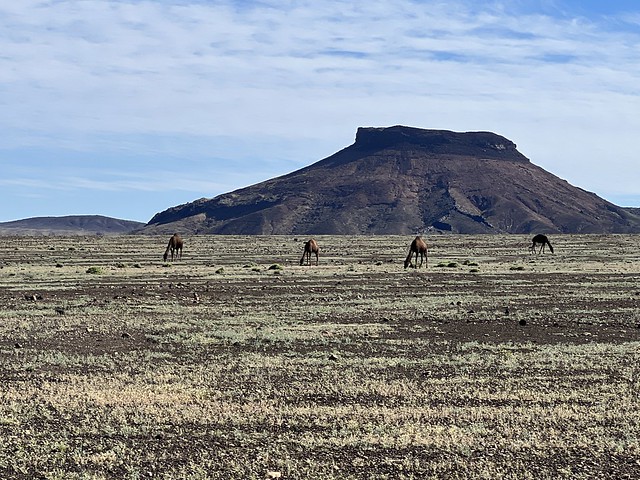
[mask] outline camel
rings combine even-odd
[[[179,234],[175,233],[170,239],[165,252],[162,259],[166,262],[170,251],[171,255],[171,261],[174,261],[174,255],[176,259],[181,259],[182,255],[183,244],[183,240]]]
[[[300,261],[301,267],[305,263],[305,259],[309,267],[311,264],[311,254],[314,253],[316,257],[316,266],[318,265],[319,247],[316,241],[312,238],[305,243],[302,257]]]
[[[423,260],[424,260],[426,269],[428,263],[427,246],[423,239],[419,236],[415,236],[417,237],[411,243],[409,252],[405,260],[404,265],[405,269],[410,266],[414,268],[422,267]],[[415,265],[412,265],[411,261],[414,253],[416,257],[416,261]],[[418,256],[420,256],[420,264],[418,267]]]
[[[538,234],[533,237],[532,242],[530,249],[531,253],[536,253],[536,245],[542,245],[537,253],[539,254],[544,252],[545,246],[548,246],[552,254],[554,252],[553,248],[546,235]]]

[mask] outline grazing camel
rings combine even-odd
[[[311,266],[311,254],[314,253],[316,257],[316,266],[318,265],[319,247],[316,241],[312,238],[305,243],[302,257],[300,261],[300,265],[304,264],[306,259],[307,265]]]
[[[170,251],[171,254],[171,261],[174,261],[174,255],[176,259],[181,259],[183,246],[183,240],[179,234],[175,233],[170,239],[165,252],[162,259],[166,262]]]
[[[427,246],[423,239],[418,235],[411,243],[409,252],[405,260],[404,265],[405,269],[410,266],[414,268],[418,268],[418,256],[420,256],[420,263],[419,267],[421,267],[424,259],[426,269],[428,263]],[[415,253],[416,259],[415,265],[412,265],[411,261],[414,253]]]
[[[538,234],[533,237],[532,242],[530,249],[531,253],[536,253],[536,245],[542,245],[537,253],[539,254],[544,252],[545,246],[548,246],[552,254],[554,252],[553,248],[546,235]]]

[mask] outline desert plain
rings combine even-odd
[[[640,479],[640,235],[550,235],[555,253],[531,254],[528,235],[425,235],[430,251],[426,268],[402,268],[412,236],[318,236],[320,265],[299,266],[305,238],[293,236],[200,236],[186,237],[182,260],[163,262],[166,236],[4,237],[0,265],[0,477],[10,479],[428,479],[432,478],[539,479]]]

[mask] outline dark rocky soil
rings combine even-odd
[[[527,236],[439,236],[431,238],[428,268],[404,270],[402,265],[411,237],[320,237],[320,266],[299,267],[304,237],[187,237],[182,261],[162,263],[166,237],[15,238],[0,263],[0,370],[5,398],[0,403],[0,473],[7,478],[60,478],[30,456],[41,456],[70,479],[91,473],[98,478],[262,478],[273,470],[288,478],[461,478],[488,473],[497,478],[636,478],[640,473],[637,436],[621,419],[589,417],[591,411],[605,411],[615,397],[592,392],[640,387],[630,366],[637,361],[640,336],[640,240],[635,236],[596,236],[552,237],[556,254],[530,255]],[[304,413],[255,414],[237,421],[212,417],[176,421],[177,415],[147,424],[142,414],[117,398],[105,408],[87,402],[86,410],[69,410],[36,392],[77,377],[94,383],[125,376],[134,386],[154,372],[176,375],[176,390],[204,389],[206,396],[180,405],[187,411],[215,399],[232,408],[275,403],[280,411]],[[430,428],[465,429],[477,444],[470,448],[416,442],[406,445],[390,439],[414,421]],[[359,389],[357,383],[382,380],[421,395]],[[504,426],[527,405],[539,413],[544,428],[519,419],[510,430]],[[558,438],[556,447],[527,445],[528,430]],[[123,462],[98,463],[95,455],[117,444]],[[10,396],[25,391],[22,417],[12,420]],[[124,408],[129,416],[127,431],[111,417],[113,409]],[[386,419],[390,414],[416,408],[401,426]],[[112,431],[89,434],[93,414]],[[351,443],[340,421],[356,422],[353,433],[362,443]],[[555,410],[576,412],[576,418],[553,420]],[[212,381],[204,373],[208,364],[224,371]],[[73,455],[53,454],[56,437]],[[602,425],[591,433],[577,419],[581,417]],[[584,448],[582,436],[594,435],[593,449]],[[627,412],[639,398],[632,394],[620,412]],[[563,391],[573,387],[576,393],[565,398],[554,386]],[[547,351],[567,359],[542,359]],[[606,447],[610,433],[619,447]],[[561,428],[575,429],[565,439]],[[506,394],[498,394],[502,385],[509,385]],[[469,393],[476,382],[481,393]],[[317,417],[305,412],[317,408]],[[547,431],[549,421],[559,425]]]

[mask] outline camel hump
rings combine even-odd
[[[546,235],[541,234],[537,234],[532,239],[534,243],[547,243],[548,241],[548,239]]]

